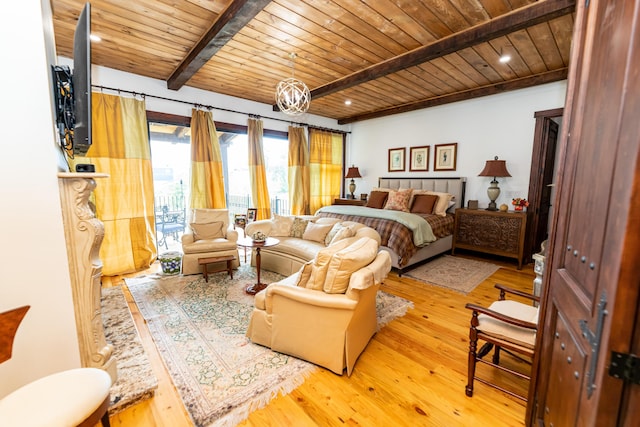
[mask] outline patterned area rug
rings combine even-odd
[[[121,288],[117,287],[102,288],[102,316],[106,341],[113,344],[118,373],[118,378],[111,388],[111,403],[109,409],[109,414],[115,414],[141,401],[152,397],[158,385],[157,379],[154,374],[139,337],[125,298]]]
[[[147,323],[150,331],[195,426],[228,426],[235,425],[248,417],[249,413],[264,406],[280,393],[286,394],[301,384],[307,376],[317,368],[308,362],[275,352],[250,342],[245,335],[253,306],[254,297],[244,293],[244,286],[255,281],[254,268],[243,264],[234,274],[234,280],[224,273],[211,274],[207,284],[201,275],[185,276],[168,276],[156,275],[133,279],[126,279],[126,283]],[[382,325],[404,314],[412,306],[412,302],[379,291],[378,304],[378,324]],[[263,270],[261,280],[269,284],[283,277]]]
[[[496,272],[500,267],[490,263],[446,255],[444,255],[428,263],[406,272],[405,275],[426,283],[443,287],[462,293],[466,295],[486,279]]]

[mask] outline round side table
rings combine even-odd
[[[247,294],[254,295],[264,289],[268,285],[261,282],[261,256],[260,252],[262,248],[271,247],[281,243],[278,239],[269,237],[264,241],[255,241],[248,237],[238,239],[237,244],[242,247],[255,249],[256,254],[257,283],[248,285],[245,291]]]

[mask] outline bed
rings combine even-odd
[[[393,267],[398,270],[399,275],[428,259],[451,250],[453,240],[454,212],[456,208],[464,206],[466,178],[461,177],[451,178],[391,178],[381,177],[378,181],[378,187],[395,190],[411,188],[415,190],[425,190],[453,194],[452,205],[447,211],[446,216],[428,215],[422,215],[358,206],[338,205],[326,206],[318,210],[316,215],[322,217],[330,217],[359,222],[376,229],[383,239],[381,249],[390,252]]]

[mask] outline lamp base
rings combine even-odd
[[[355,199],[355,197],[354,193],[356,189],[356,187],[354,179],[351,179],[351,181],[349,185],[349,190],[351,194],[346,196],[349,199]]]
[[[488,189],[487,188],[487,193],[490,200],[487,210],[492,211],[497,211],[496,199],[499,197],[500,193],[500,188],[498,187],[498,183],[495,179],[490,182],[490,185]]]

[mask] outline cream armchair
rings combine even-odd
[[[182,237],[182,247],[184,255],[182,261],[182,274],[186,275],[202,273],[202,266],[198,264],[198,259],[219,256],[231,255],[235,257],[233,268],[239,267],[239,256],[237,247],[238,233],[229,227],[229,214],[227,209],[192,209],[190,216],[189,227]]]
[[[333,245],[319,252],[316,259],[304,265],[301,270],[280,282],[271,284],[256,295],[253,312],[246,335],[254,342],[271,348],[276,351],[294,356],[324,367],[341,375],[345,369],[350,376],[357,359],[377,330],[376,295],[380,285],[391,269],[391,259],[387,251],[378,251],[378,243],[372,239],[364,237],[351,244],[347,241]],[[370,258],[361,266],[357,265],[366,257]],[[346,282],[345,290],[339,282]]]

